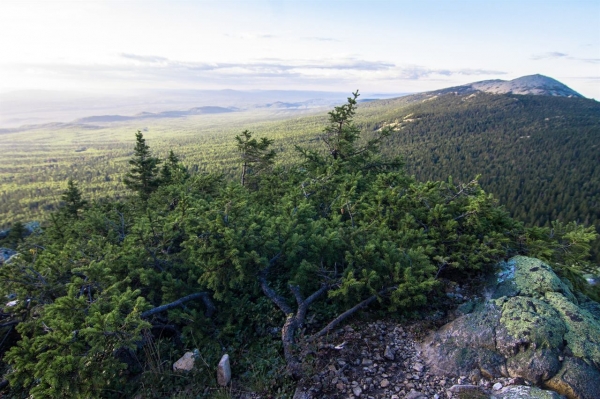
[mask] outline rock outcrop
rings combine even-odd
[[[0,265],[1,265],[9,261],[13,256],[17,254],[18,253],[14,250],[9,248],[0,247]]]
[[[572,399],[600,399],[600,318],[599,305],[580,295],[575,295],[548,265],[537,259],[518,256],[502,264],[496,280],[489,288],[485,299],[470,307],[472,311],[459,317],[427,337],[421,345],[420,349],[431,371],[439,375],[451,376],[468,375],[475,371],[490,379],[502,376],[506,377],[521,378],[535,385],[553,390]]]

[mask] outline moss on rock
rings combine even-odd
[[[550,268],[540,260],[519,256],[499,265],[500,271],[488,292],[487,301],[465,310],[471,312],[458,318],[427,338],[422,345],[422,351],[431,368],[447,375],[467,375],[470,369],[479,369],[481,374],[489,378],[501,375],[523,378],[532,383],[554,389],[572,399],[596,399],[600,397],[600,305],[581,294],[576,297],[567,285]],[[524,396],[527,392],[511,392],[518,396],[502,396],[502,398],[532,397]],[[543,398],[553,394],[546,391],[533,390]]]
[[[502,315],[500,319],[501,326],[506,330],[507,336],[498,341],[497,348],[504,356],[512,356],[523,350],[531,349],[562,348],[563,342],[563,335],[568,331],[557,311],[551,306],[541,300],[529,297],[519,296],[497,300],[496,304],[501,306]],[[498,331],[502,336],[504,331]]]
[[[543,390],[536,387],[531,387],[520,385],[516,386],[511,386],[504,388],[499,392],[496,393],[491,396],[491,399],[561,399],[562,397],[558,394],[556,392]]]
[[[589,311],[578,306],[567,300],[561,295],[557,293],[546,293],[546,301],[552,305],[557,311],[566,328],[564,336],[568,346],[574,356],[581,358],[588,363],[594,363],[596,367],[600,366],[600,321],[592,315]]]
[[[577,303],[576,298],[568,287],[553,271],[550,266],[538,259],[521,256],[514,256],[508,263],[513,263],[515,268],[514,279],[514,283],[517,289],[518,295],[536,298],[543,298],[547,292],[557,292],[562,294],[572,302]]]

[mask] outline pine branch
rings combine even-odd
[[[379,297],[392,290],[398,288],[394,286],[395,287],[389,287],[366,299],[356,305],[352,308],[343,313],[330,322],[327,326],[314,335],[313,334],[312,339],[318,338],[329,333],[343,321],[354,314],[359,310],[369,305],[373,302]]]
[[[206,308],[205,317],[211,317],[214,313],[216,309],[210,298],[209,294],[205,292],[201,292],[186,296],[168,304],[162,305],[144,312],[141,314],[141,318],[148,318],[153,315],[159,313],[166,311],[181,305],[186,302],[200,298],[202,299],[207,309]]]
[[[8,322],[6,323],[0,324],[0,328],[2,328],[16,325],[20,323],[20,321],[10,321],[12,322]]]
[[[294,313],[283,297],[276,293],[268,284],[266,277],[269,271],[270,265],[259,274],[258,279],[264,294],[276,304],[284,314],[288,315]]]

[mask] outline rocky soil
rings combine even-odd
[[[309,379],[301,383],[294,399],[323,398],[369,398],[418,399],[459,398],[467,395],[471,398],[488,398],[494,393],[500,395],[503,387],[524,384],[524,380],[503,378],[489,380],[478,374],[467,375],[452,379],[437,376],[430,372],[417,349],[417,344],[429,331],[429,327],[422,323],[404,326],[390,322],[375,322],[362,325],[350,325],[339,330],[319,345],[316,356],[315,369]]]

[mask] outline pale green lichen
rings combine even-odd
[[[561,346],[563,342],[563,336],[567,330],[562,320],[557,312],[553,307],[541,300],[529,297],[517,296],[518,297],[506,298],[501,302],[502,315],[500,321],[505,327],[508,332],[516,341],[535,348],[557,348]],[[496,302],[500,305],[500,300]]]
[[[557,292],[563,294],[566,298],[572,302],[577,303],[575,296],[567,286],[552,270],[548,265],[538,259],[521,256],[516,256],[508,262],[514,262],[515,271],[514,280],[517,289],[518,295],[534,297],[535,298],[543,298],[547,292]]]
[[[546,301],[551,304],[558,313],[566,328],[566,332],[563,337],[567,342],[568,346],[576,357],[593,361],[596,364],[600,364],[600,321],[597,319],[588,311],[579,307],[566,299],[560,294],[550,292],[546,294]]]
[[[555,392],[551,391],[543,390],[539,388],[535,387],[531,387],[519,385],[520,386],[512,386],[504,388],[501,392],[492,394],[491,399],[559,399],[561,396]]]

